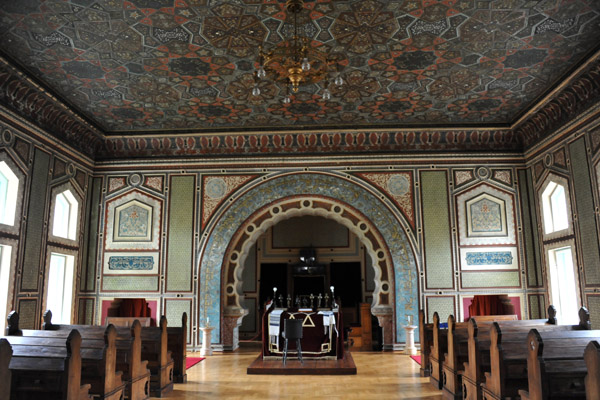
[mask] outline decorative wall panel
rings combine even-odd
[[[156,275],[159,273],[160,265],[160,258],[158,252],[104,252],[103,275]]]
[[[187,325],[188,329],[187,336],[187,343],[192,344],[192,333],[196,321],[193,317],[192,308],[192,299],[165,299],[164,306],[164,314],[167,319],[167,326],[172,327],[182,327],[182,316],[184,312],[187,313],[188,320]]]
[[[584,265],[585,286],[600,286],[600,253],[593,196],[591,190],[591,181],[584,136],[569,145],[572,173],[577,216],[580,232],[581,247]]]
[[[444,323],[447,322],[449,315],[456,315],[455,296],[429,296],[426,298],[427,306],[427,314],[428,322],[431,323],[433,322],[433,316],[434,312],[438,313],[440,319],[440,323]]]
[[[39,329],[41,324],[38,320],[38,318],[42,317],[37,314],[38,303],[37,299],[19,299],[17,305],[17,311],[19,315],[19,325],[20,329]]]
[[[516,247],[460,247],[461,270],[513,270],[518,269],[519,265],[518,260],[518,252]]]
[[[233,192],[244,184],[257,176],[258,175],[241,175],[215,176],[207,175],[202,177],[202,230],[205,227],[212,214],[219,205]]]
[[[413,186],[412,172],[393,172],[388,173],[357,173],[356,175],[361,177],[374,185],[390,197],[403,214],[413,228],[415,227],[414,202]]]
[[[520,287],[519,271],[511,272],[500,272],[498,271],[493,273],[485,272],[463,272],[461,275],[462,288],[506,288],[513,287],[517,288]]]
[[[542,294],[538,295],[528,295],[529,309],[529,319],[537,319],[546,318],[547,316],[545,301],[545,296]]]
[[[168,234],[167,241],[167,272],[166,291],[179,291],[186,292],[192,290],[193,275],[194,249],[193,242],[194,238],[195,194],[195,176],[172,176],[170,186]]]
[[[457,196],[456,201],[460,245],[493,245],[516,244],[514,220],[514,204],[512,195],[486,184],[481,184]]]
[[[23,271],[21,279],[21,291],[37,291],[41,265],[43,265],[41,254],[43,254],[42,247],[43,236],[45,233],[45,225],[39,222],[45,220],[46,212],[46,208],[48,177],[48,172],[50,168],[50,155],[43,151],[36,149],[32,171],[31,186],[31,197],[32,201],[29,202],[27,228],[25,239],[25,246],[23,267]]]
[[[518,178],[522,215],[522,227],[524,243],[523,242],[527,275],[527,285],[530,287],[538,287],[543,286],[541,265],[540,248],[537,225],[537,212],[530,169],[522,169],[518,171]]]
[[[421,173],[421,179],[424,241],[424,255],[426,274],[426,289],[441,288],[454,288],[453,271],[453,261],[449,221],[448,200],[447,189],[448,185],[446,172],[440,171],[426,171]]]
[[[110,250],[159,250],[160,228],[162,201],[137,191],[132,191],[126,194],[111,200],[107,203],[105,222],[105,249]]]
[[[156,276],[136,276],[134,280],[131,276],[103,276],[102,281],[102,290],[108,292],[112,291],[117,292],[155,292],[159,290],[159,278]]]
[[[592,324],[592,329],[600,329],[600,294],[587,294],[587,301],[588,309],[590,313],[590,320]]]
[[[84,298],[80,297],[79,300],[78,313],[76,323],[86,325],[92,325],[95,323],[94,318],[94,310],[95,298]]]
[[[458,188],[474,181],[475,181],[475,178],[474,173],[472,169],[464,170],[459,170],[455,169],[454,171],[453,169],[454,183],[454,188]]]
[[[95,291],[96,281],[96,267],[98,256],[98,234],[100,227],[100,208],[102,192],[102,178],[93,178],[89,193],[90,201],[89,216],[86,221],[87,229],[87,246],[84,250],[87,256],[83,258],[83,264],[81,270],[81,279],[80,290],[84,292],[90,292]]]

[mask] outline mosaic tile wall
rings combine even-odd
[[[455,304],[455,298],[452,296],[432,296],[427,298],[427,315],[428,321],[433,321],[433,316],[434,312],[437,312],[440,318],[440,322],[442,323],[447,321],[449,315],[456,315]]]
[[[23,122],[0,107],[0,160],[5,161],[17,178],[16,206],[14,222],[10,224],[0,224],[0,244],[11,247],[11,254],[8,293],[1,293],[8,298],[6,310],[0,310],[3,319],[5,314],[16,309],[20,314],[20,320],[24,328],[39,329],[45,300],[49,266],[49,247],[54,252],[75,255],[77,265],[81,264],[82,249],[85,213],[87,202],[87,185],[89,181],[90,161],[74,153],[33,126]],[[79,202],[79,212],[76,222],[78,240],[68,240],[56,237],[51,234],[53,223],[53,197],[64,189],[69,189]],[[71,315],[74,321],[78,320],[78,301],[76,297]],[[74,286],[78,286],[79,282],[74,282]]]
[[[423,224],[425,248],[426,288],[431,289],[452,288],[454,285],[452,273],[452,248],[449,223],[449,214],[447,173],[442,171],[434,172],[421,172],[421,179],[423,202]]]
[[[102,190],[102,178],[94,178],[91,185],[90,198],[91,203],[88,224],[88,234],[87,243],[89,243],[86,256],[82,265],[81,276],[81,291],[88,292],[95,292],[96,274],[96,258],[98,251],[98,229],[100,214],[100,209]]]
[[[21,285],[21,290],[26,291],[38,291],[39,275],[40,254],[42,250],[42,245],[44,230],[44,226],[38,222],[45,220],[45,215],[48,178],[48,171],[50,164],[50,155],[40,150],[36,150],[35,155],[35,159],[32,172],[32,189],[31,198],[36,200],[29,203],[27,230],[25,241],[24,264]]]
[[[585,143],[585,138],[581,138],[570,144],[569,148],[571,155],[571,162],[573,170],[573,183],[575,190],[575,195],[580,233],[580,237],[584,263],[585,279],[586,285],[600,285],[600,259],[597,222],[595,212],[594,201],[591,189],[590,180],[590,174]]]
[[[168,255],[166,266],[168,269],[168,273],[166,285],[166,291],[173,292],[190,292],[192,289],[192,281],[194,256],[193,251],[194,229],[194,203],[195,187],[194,176],[176,176],[172,178],[170,188],[170,209],[167,241]]]
[[[538,233],[535,221],[537,220],[536,209],[530,200],[534,197],[530,171],[522,169],[518,171],[519,181],[519,190],[520,194],[523,219],[522,225],[524,242],[526,267],[527,274],[528,286],[534,287],[538,287],[543,285],[540,255],[539,247],[535,245],[538,241]]]
[[[177,327],[182,326],[182,316],[184,312],[187,313],[188,319],[188,331],[187,333],[188,343],[191,344],[191,340],[193,336],[192,332],[195,330],[193,325],[190,322],[190,317],[192,314],[192,300],[190,299],[180,300],[182,299],[165,299],[165,315],[167,319],[167,325]]]

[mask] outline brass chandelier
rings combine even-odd
[[[338,86],[344,85],[344,81],[340,73],[341,65],[337,57],[329,55],[311,46],[310,39],[298,33],[297,15],[304,9],[304,0],[286,0],[286,12],[293,14],[294,32],[293,37],[280,43],[275,47],[267,51],[260,47],[257,63],[258,67],[254,74],[255,83],[251,93],[255,96],[259,96],[261,92],[258,84],[261,79],[270,79],[286,86],[286,94],[283,100],[286,104],[291,102],[290,91],[297,93],[301,85],[315,84],[324,80],[321,96],[325,100],[329,100],[331,96],[330,86],[331,82]]]

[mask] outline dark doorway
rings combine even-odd
[[[294,296],[307,296],[312,294],[316,297],[319,293],[323,295],[325,294],[325,276],[294,276]]]
[[[361,269],[360,271],[361,266],[360,262],[348,262],[344,263],[330,263],[330,284],[335,287],[335,296],[340,298],[343,307],[357,307],[362,300]]]
[[[287,295],[287,264],[283,263],[278,263],[276,264],[261,264],[260,281],[259,308],[262,310],[266,301],[273,297],[273,287],[278,287],[277,296],[282,295],[285,299]]]

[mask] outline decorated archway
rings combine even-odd
[[[418,275],[413,250],[397,215],[372,192],[357,184],[334,174],[316,173],[281,174],[250,186],[226,207],[220,213],[205,238],[204,251],[200,258],[200,319],[222,320],[213,337],[213,343],[222,343],[225,349],[234,349],[238,346],[237,331],[246,310],[239,304],[243,295],[241,278],[245,259],[249,249],[261,234],[281,220],[302,215],[317,215],[335,220],[355,233],[374,262],[376,287],[371,312],[377,316],[384,335],[384,348],[392,349],[394,342],[404,342],[404,331],[396,328],[404,323],[406,315],[412,315],[415,321],[418,307]]]

